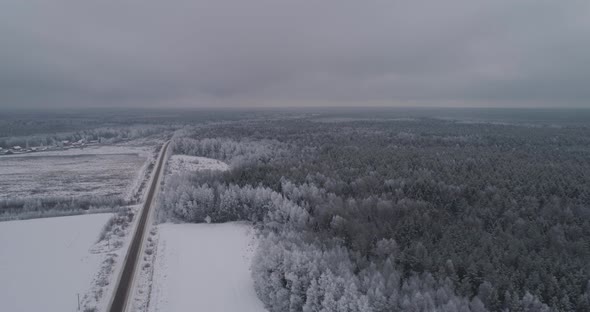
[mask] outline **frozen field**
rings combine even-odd
[[[3,311],[77,311],[77,293],[81,298],[90,286],[93,276],[98,270],[102,258],[102,254],[92,254],[88,251],[96,241],[102,227],[112,214],[96,214],[75,216],[17,221],[0,222],[0,300]]]
[[[181,155],[172,155],[168,161],[167,165],[171,173],[178,173],[194,171],[207,170],[217,170],[224,171],[229,169],[229,166],[225,163],[221,161],[214,159],[202,157],[195,156]]]
[[[30,197],[65,196],[74,196],[95,195],[99,196],[112,195],[127,198],[136,186],[138,178],[143,175],[149,154],[141,149],[119,148],[111,147],[109,148],[94,148],[70,150],[59,153],[54,152],[38,153],[0,157],[0,199]]]
[[[255,242],[250,225],[238,223],[226,223],[224,224],[162,224],[158,226],[159,238],[155,264],[149,311],[154,312],[175,311],[240,312],[259,312],[266,311],[255,293],[249,269]]]

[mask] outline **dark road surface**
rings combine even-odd
[[[165,157],[165,152],[168,146],[169,142],[167,142],[163,145],[161,154],[156,167],[155,175],[150,186],[146,200],[140,213],[141,213],[140,219],[130,245],[128,251],[118,285],[116,285],[114,296],[110,306],[108,309],[109,312],[124,312],[127,304],[128,296],[132,293],[132,289],[134,274],[138,259],[140,258],[141,245],[147,229],[147,221],[152,204],[153,198],[158,186],[158,181],[162,170]]]

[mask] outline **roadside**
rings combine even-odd
[[[99,239],[90,251],[103,254],[103,260],[100,268],[96,274],[87,293],[84,296],[82,302],[83,311],[93,312],[94,311],[106,311],[112,299],[113,294],[116,290],[132,240],[138,226],[138,220],[144,206],[144,202],[148,196],[148,190],[147,185],[151,185],[153,179],[156,174],[154,170],[156,161],[161,158],[154,157],[152,161],[146,166],[145,175],[141,182],[136,184],[136,190],[133,197],[138,204],[126,208],[120,211],[109,220],[103,229]]]

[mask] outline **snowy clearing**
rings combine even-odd
[[[94,275],[98,271],[103,255],[91,253],[89,250],[97,240],[100,230],[113,214],[95,214],[75,216],[17,221],[0,222],[0,299],[3,311],[77,311],[77,293],[82,297],[89,287]]]
[[[254,312],[266,311],[263,304],[256,295],[249,269],[256,242],[252,228],[246,223],[226,223],[224,224],[162,224],[158,226],[159,236],[150,301],[149,312],[163,311]]]
[[[42,198],[54,196],[58,197],[83,196],[91,195],[98,196],[120,196],[125,199],[129,198],[138,186],[138,182],[144,175],[150,155],[145,149],[124,147],[119,148],[111,147],[95,148],[69,150],[58,153],[54,152],[14,155],[0,158],[0,199],[30,197]]]
[[[119,144],[121,145],[93,145],[80,148],[79,147],[60,150],[55,150],[41,151],[33,153],[29,153],[9,155],[3,155],[0,159],[13,158],[28,157],[51,156],[67,156],[90,155],[102,155],[125,154],[135,154],[141,156],[146,156],[153,152],[153,146],[139,146],[125,145]]]
[[[224,171],[229,170],[229,166],[225,163],[221,161],[214,159],[203,157],[183,155],[172,155],[168,161],[167,165],[171,173],[191,172],[203,170],[217,170]]]

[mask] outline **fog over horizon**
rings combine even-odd
[[[251,107],[382,106],[426,106],[590,108],[590,1],[569,1],[528,0],[518,1],[384,1],[326,0],[322,1],[220,0],[124,1],[78,1],[6,0],[0,6],[0,108],[17,108],[98,107]]]

